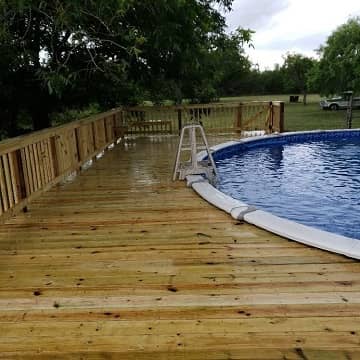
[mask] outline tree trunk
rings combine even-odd
[[[303,94],[303,105],[307,105],[307,91],[304,91]]]

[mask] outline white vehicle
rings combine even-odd
[[[341,96],[332,98],[328,99],[325,99],[320,101],[320,107],[324,110],[332,110],[347,109],[349,102],[349,98],[344,96]],[[360,108],[360,97],[354,97],[353,100],[353,108]]]

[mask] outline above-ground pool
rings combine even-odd
[[[326,132],[312,132],[271,137],[241,142],[222,148],[214,152],[214,158],[218,167],[219,177],[217,188],[222,192],[234,198],[281,217],[306,225],[354,239],[360,239],[360,131],[328,131]]]

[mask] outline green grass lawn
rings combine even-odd
[[[286,131],[312,130],[321,129],[329,129],[346,128],[346,110],[332,111],[322,110],[319,105],[320,96],[316,94],[310,94],[308,97],[308,103],[305,107],[302,103],[289,103],[289,95],[274,95],[252,96],[233,97],[221,98],[220,101],[225,102],[267,101],[285,101],[285,127]],[[360,110],[354,111],[353,128],[360,128]],[[299,100],[303,100],[301,96]]]

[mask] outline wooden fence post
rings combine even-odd
[[[14,178],[16,189],[16,196],[17,198],[16,203],[20,202],[22,199],[26,198],[27,194],[26,191],[25,178],[23,166],[21,159],[21,155],[20,150],[17,150],[12,153],[11,154],[11,159],[12,163],[11,167],[13,168]]]
[[[112,141],[115,142],[116,142],[117,138],[116,137],[116,119],[119,113],[117,113],[112,116]]]
[[[269,104],[269,116],[268,127],[269,133],[271,133],[273,132],[274,116],[274,107],[272,101],[270,101]]]
[[[182,110],[180,109],[177,110],[178,114],[178,124],[179,136],[182,128]]]
[[[81,162],[83,160],[82,157],[80,146],[81,146],[81,140],[80,127],[74,129],[75,133],[75,137],[76,147],[77,158],[78,162]],[[81,168],[80,165],[78,170],[82,169]]]
[[[240,102],[238,108],[237,106],[236,119],[236,125],[235,123],[236,132],[241,133],[242,129],[242,125],[243,109],[243,104],[241,103]]]
[[[92,124],[91,125],[90,129],[91,127],[92,137],[92,143],[93,145],[94,151],[97,151],[96,134],[97,136],[96,132],[95,123],[94,121],[90,123]]]
[[[284,124],[284,102],[281,101],[280,103],[279,116],[279,129],[280,133],[281,133],[285,131]]]
[[[347,128],[350,129],[352,128],[352,124],[353,110],[353,95],[352,92],[349,96],[348,104],[347,108],[346,117]]]
[[[51,159],[51,164],[53,169],[52,171],[54,175],[54,177],[55,179],[58,175],[59,177],[59,162],[57,154],[56,145],[55,140],[56,142],[56,137],[57,135],[50,137],[50,145],[51,155],[50,153]]]

